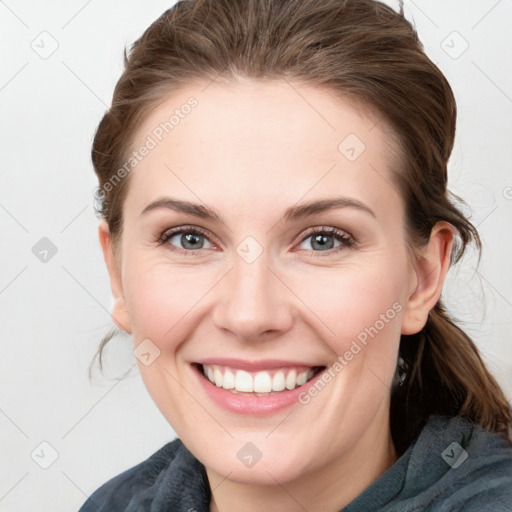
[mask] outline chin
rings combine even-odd
[[[281,443],[273,446],[267,442],[266,446],[256,440],[254,444],[249,441],[243,443],[238,440],[234,440],[223,448],[217,446],[215,450],[211,450],[211,440],[208,446],[196,446],[201,454],[208,454],[205,456],[197,457],[206,468],[235,483],[257,485],[270,485],[275,486],[276,482],[283,483],[297,479],[312,469],[312,464],[307,462],[308,459],[303,447],[295,445],[288,448]],[[260,446],[261,450],[256,449],[256,443]],[[311,454],[311,460],[315,459],[314,454]],[[320,461],[316,460],[315,465]]]

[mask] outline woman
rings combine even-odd
[[[438,68],[427,58],[412,26],[391,8],[371,0],[250,0],[196,0],[177,3],[157,20],[133,46],[108,111],[97,129],[91,156],[99,179],[100,238],[115,300],[111,316],[117,326],[133,336],[138,366],[150,395],[179,437],[154,455],[103,485],[84,504],[80,511],[224,511],[512,510],[512,415],[507,399],[485,366],[472,340],[450,319],[440,299],[448,268],[459,260],[469,243],[481,244],[476,229],[452,203],[447,188],[447,164],[454,140],[456,109],[451,88]]]

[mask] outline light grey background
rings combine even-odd
[[[1,3],[0,140],[1,144],[0,221],[2,237],[0,284],[0,327],[2,336],[0,422],[1,436],[0,511],[76,511],[89,494],[105,481],[144,459],[176,436],[147,393],[135,367],[130,338],[118,338],[107,353],[107,376],[88,381],[87,367],[103,334],[110,328],[110,288],[97,237],[97,220],[93,211],[93,191],[96,181],[90,161],[92,135],[111,99],[114,86],[122,70],[122,49],[133,42],[173,1],[121,2],[91,0],[32,2],[8,0]],[[457,270],[451,270],[444,295],[449,307],[477,343],[489,367],[512,399],[512,267],[511,263],[512,174],[512,75],[511,0],[457,1],[416,0],[405,4],[407,16],[414,20],[427,52],[451,81],[459,106],[457,141],[450,163],[451,189],[467,200],[484,242],[483,260],[477,270],[475,257],[470,255]],[[42,263],[31,250],[42,237],[50,238],[58,253]]]

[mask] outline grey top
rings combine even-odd
[[[418,437],[394,464],[340,512],[367,512],[371,511],[400,512],[427,511],[434,512],[512,512],[512,448],[497,434],[484,431],[478,426],[462,418],[432,415]],[[78,512],[188,512],[192,510],[199,512],[209,512],[211,493],[204,466],[191,454],[180,439],[175,439],[164,446],[146,460],[111,479],[94,492]]]

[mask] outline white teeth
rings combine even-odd
[[[218,387],[222,387],[223,385],[223,377],[222,373],[219,368],[215,368],[214,371],[214,375],[215,385]]]
[[[243,392],[254,392],[253,385],[253,378],[249,373],[242,370],[238,370],[236,374],[235,383],[235,390]]]
[[[283,391],[285,388],[285,379],[284,372],[280,370],[274,375],[274,376],[272,380],[272,390],[275,391]]]
[[[223,377],[223,382],[222,387],[225,389],[234,389],[235,387],[235,378],[234,374],[230,370],[226,370]]]
[[[262,393],[271,392],[272,390],[272,379],[267,372],[258,372],[254,378],[254,391]]]
[[[307,381],[308,371],[307,371],[300,373],[297,377],[297,386],[301,386],[302,385]]]
[[[268,371],[262,371],[252,374],[243,370],[232,370],[214,365],[203,365],[203,372],[208,379],[219,388],[229,389],[241,392],[268,393],[284,391],[285,389],[292,390],[304,384],[315,375],[315,371],[310,369],[297,374],[296,369],[287,370],[278,370],[272,377]]]
[[[288,390],[291,390],[295,388],[297,383],[296,370],[294,370],[294,369],[290,371],[286,377],[285,381],[285,385]]]

